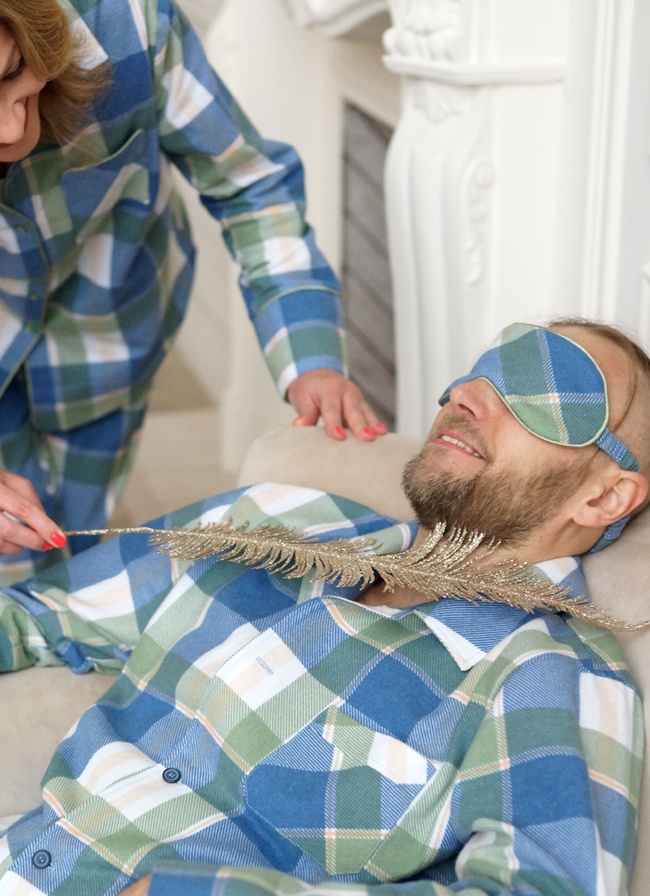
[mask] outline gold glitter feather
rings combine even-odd
[[[282,574],[288,578],[301,578],[312,572],[312,578],[342,587],[357,586],[364,588],[380,577],[387,592],[399,587],[411,588],[430,601],[446,597],[465,599],[473,602],[496,601],[530,612],[540,609],[563,612],[610,630],[637,631],[650,626],[650,621],[631,623],[612,617],[583,597],[571,597],[568,589],[551,583],[533,568],[513,559],[489,560],[499,543],[485,538],[484,534],[458,529],[447,530],[445,523],[439,523],[421,546],[397,553],[372,553],[374,539],[341,539],[322,543],[280,525],[265,525],[252,529],[246,524],[236,527],[226,520],[192,529],[178,528],[163,530],[146,527],[76,531],[66,535],[149,534],[151,546],[175,559],[196,560],[213,556]]]

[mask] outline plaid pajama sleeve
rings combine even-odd
[[[111,674],[120,671],[157,608],[182,575],[186,564],[176,562],[150,548],[147,535],[131,535],[111,539],[46,570],[41,575],[24,583],[2,589],[0,596],[0,672],[16,671],[34,665],[69,665],[74,672],[83,673],[93,670]],[[157,528],[198,525],[207,519],[217,521],[228,511],[237,493],[231,492],[198,502],[164,516],[146,525]]]
[[[296,375],[321,366],[343,371],[342,356],[343,320],[338,297],[339,283],[315,242],[314,233],[305,218],[304,175],[301,160],[289,145],[262,139],[239,105],[208,64],[195,32],[171,2],[159,3],[161,27],[157,39],[154,71],[158,97],[160,146],[200,194],[204,206],[223,226],[225,243],[241,267],[240,286],[269,367],[282,394]]]

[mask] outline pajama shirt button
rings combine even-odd
[[[164,782],[172,784],[179,783],[182,777],[181,773],[178,769],[174,768],[168,768],[164,770],[162,775]]]
[[[39,869],[45,869],[51,864],[52,858],[51,854],[45,850],[38,850],[32,857],[32,862],[35,867]]]

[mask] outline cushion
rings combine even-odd
[[[0,792],[0,818],[29,811],[40,803],[40,781],[57,746],[82,713],[99,698],[115,678],[95,673],[76,675],[67,667],[38,667],[0,676],[0,739],[4,772]]]

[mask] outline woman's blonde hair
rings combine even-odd
[[[91,70],[82,68],[78,60],[81,50],[76,41],[68,18],[56,0],[0,0],[0,22],[9,29],[17,43],[25,62],[37,78],[47,82],[39,97],[43,136],[60,143],[71,141],[84,124],[90,104],[108,86],[110,79],[110,66],[105,64]]]

